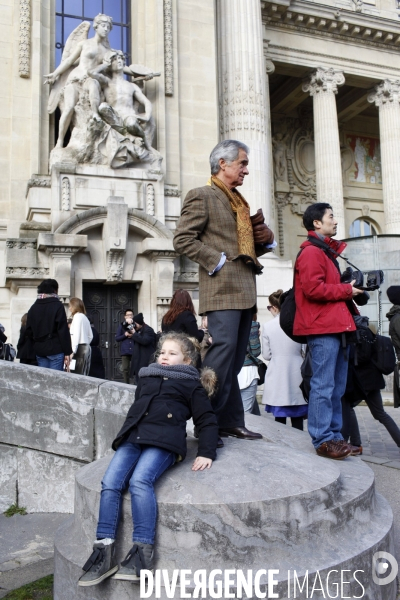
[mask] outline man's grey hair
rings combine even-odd
[[[230,164],[238,158],[240,148],[249,154],[250,150],[246,144],[237,140],[224,140],[218,144],[212,151],[209,158],[210,162],[211,172],[212,175],[216,175],[220,170],[220,166],[219,162],[221,158]]]

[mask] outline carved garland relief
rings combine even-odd
[[[172,0],[164,0],[164,45],[165,79],[165,96],[172,96],[174,91],[173,70],[173,39],[172,16]]]
[[[30,0],[20,0],[19,6],[20,10],[19,17],[19,75],[23,78],[30,78],[30,58],[31,42],[30,38],[31,32],[31,7]]]

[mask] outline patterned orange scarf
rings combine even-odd
[[[240,194],[236,188],[230,190],[217,176],[212,176],[211,181],[228,197],[232,210],[236,215],[239,256],[242,256],[247,264],[253,264],[256,272],[260,273],[263,267],[257,259],[253,235],[253,230],[250,215],[250,207],[244,197]]]

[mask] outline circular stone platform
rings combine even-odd
[[[171,580],[174,569],[190,571],[188,591],[194,587],[193,576],[195,571],[205,569],[208,575],[213,569],[252,571],[275,569],[274,579],[279,582],[273,590],[281,598],[293,597],[294,570],[301,586],[308,570],[308,584],[296,592],[296,598],[335,597],[335,582],[345,581],[343,597],[361,597],[365,600],[395,600],[396,582],[381,587],[372,580],[372,555],[380,550],[393,553],[392,518],[391,509],[383,498],[374,492],[374,474],[358,457],[339,462],[317,457],[310,443],[309,436],[261,417],[249,417],[248,425],[264,434],[263,440],[255,442],[227,439],[211,469],[204,472],[192,472],[191,467],[197,448],[196,440],[188,436],[188,455],[186,460],[166,472],[157,485],[159,509],[156,546],[156,569],[166,569]],[[95,587],[79,589],[77,581],[82,572],[81,568],[91,551],[97,521],[101,479],[109,462],[109,456],[84,467],[76,475],[75,516],[59,529],[56,538],[55,569],[55,600],[107,599],[120,600],[139,598],[139,586],[125,582],[109,580]],[[125,494],[123,505],[123,516],[117,541],[117,559],[122,560],[131,545],[132,525],[129,494]],[[261,574],[261,585],[267,583],[267,574]],[[327,580],[328,572],[337,569]],[[167,597],[163,587],[161,597]],[[174,597],[180,597],[179,587]]]

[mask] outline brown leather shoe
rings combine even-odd
[[[351,456],[358,456],[362,455],[363,451],[362,446],[357,446],[349,444],[349,445],[351,449]]]
[[[343,440],[331,440],[320,445],[316,450],[317,454],[320,456],[337,460],[341,460],[345,458],[351,454],[351,449],[349,445]]]
[[[221,437],[235,437],[241,439],[254,440],[259,439],[263,439],[261,434],[249,431],[246,427],[234,427],[236,428],[224,429],[219,429],[219,433]]]

